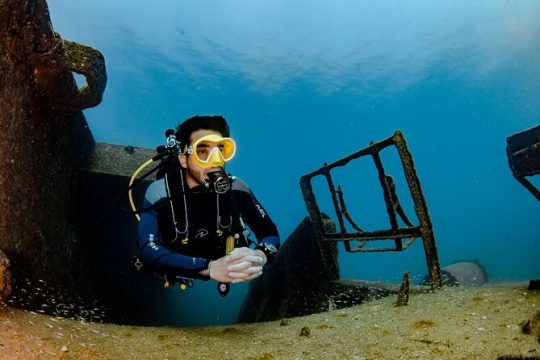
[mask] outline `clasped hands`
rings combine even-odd
[[[217,281],[226,283],[230,282],[235,283],[246,281],[256,278],[262,274],[262,269],[267,261],[266,255],[260,250],[255,250],[245,247],[236,248],[228,255],[210,262],[208,268],[210,278]]]

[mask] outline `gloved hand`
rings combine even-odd
[[[223,257],[215,260],[210,261],[207,272],[208,272],[208,276],[212,279],[216,281],[226,283],[231,282],[236,279],[229,276],[229,272],[228,268],[230,259],[228,255]]]
[[[266,256],[261,250],[255,250],[245,247],[240,248],[235,248],[229,255],[229,264],[227,268],[229,271],[229,277],[236,279],[232,282],[240,282],[253,279],[261,275],[262,273],[262,268],[267,261]]]

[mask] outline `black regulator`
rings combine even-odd
[[[232,187],[233,178],[234,177],[222,170],[214,171],[208,173],[208,179],[192,190],[199,192],[211,192],[222,195],[227,193]]]

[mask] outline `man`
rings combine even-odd
[[[159,273],[178,278],[212,279],[222,284],[251,280],[261,275],[264,264],[270,263],[280,244],[280,240],[276,226],[245,183],[225,173],[225,162],[230,160],[236,152],[236,144],[231,138],[228,124],[222,116],[194,116],[178,126],[175,135],[179,145],[179,153],[162,178],[153,182],[147,189],[144,208],[149,210],[141,213],[138,246],[142,262]],[[246,224],[258,239],[256,249],[249,248],[249,241],[246,235],[249,231]]]

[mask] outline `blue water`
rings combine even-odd
[[[244,179],[269,211],[284,240],[307,213],[299,187],[300,176],[388,136],[400,128],[406,137],[428,203],[442,266],[459,259],[476,259],[485,266],[492,281],[526,280],[540,277],[540,203],[512,177],[505,151],[506,137],[540,124],[540,2],[498,0],[468,1],[326,1],[316,0],[144,1],[140,0],[92,1],[48,0],[53,26],[64,38],[95,47],[105,55],[109,80],[102,105],[84,112],[97,141],[151,147],[162,143],[164,130],[195,114],[223,114],[230,122],[239,150],[228,171]],[[415,280],[427,273],[420,240],[402,253],[364,254],[340,254],[341,275],[348,278],[399,281],[404,271],[410,271]],[[362,227],[373,230],[389,227],[381,193],[370,162],[361,160],[347,171],[338,172],[352,214]],[[410,216],[414,213],[394,150],[382,155],[396,179],[404,207]],[[201,313],[182,320],[186,323],[232,322],[234,310],[224,315],[209,304]],[[193,293],[178,300],[183,308],[194,305],[210,284],[202,284]],[[323,210],[332,213],[325,186],[316,186]],[[245,289],[240,287],[222,306],[233,306]]]

